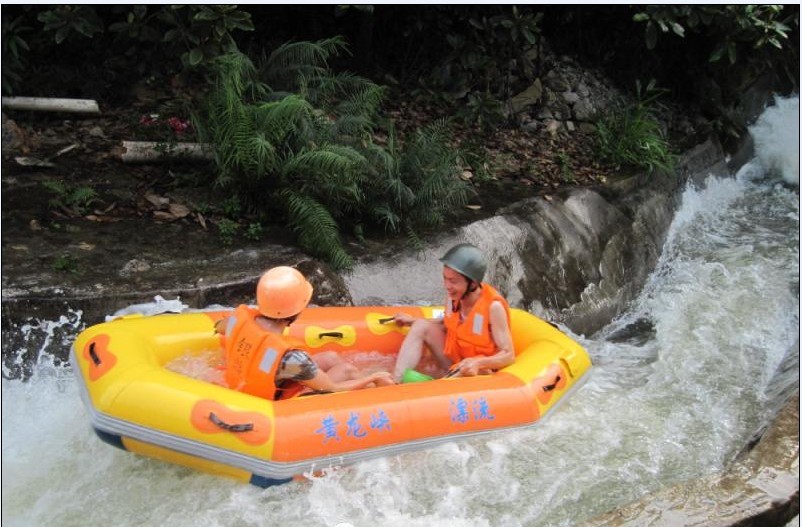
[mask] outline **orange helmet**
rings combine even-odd
[[[266,271],[259,280],[257,287],[257,303],[261,314],[267,317],[277,319],[288,318],[298,314],[306,308],[312,296],[313,287],[300,272],[293,268],[285,266],[279,266]]]

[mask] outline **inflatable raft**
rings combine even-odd
[[[72,361],[94,429],[101,439],[119,448],[212,473],[230,476],[263,487],[290,481],[293,477],[322,469],[421,448],[480,433],[536,423],[578,386],[592,365],[583,347],[548,323],[524,311],[511,308],[511,331],[517,356],[515,363],[491,375],[437,379],[431,381],[270,401],[177,373],[164,366],[183,355],[220,349],[220,339],[212,330],[214,322],[232,312],[202,312],[149,316],[133,315],[90,327],[80,334],[72,348]],[[359,350],[395,355],[408,328],[399,327],[390,318],[399,311],[430,319],[442,315],[442,307],[368,307],[334,308],[308,308],[288,330],[288,334],[304,341],[310,352]]]

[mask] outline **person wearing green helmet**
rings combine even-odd
[[[447,295],[443,319],[416,319],[408,314],[398,313],[393,320],[401,326],[411,326],[400,348],[393,374],[396,381],[401,382],[407,369],[415,368],[422,357],[424,345],[428,348],[439,365],[448,371],[448,375],[471,376],[493,372],[514,362],[515,356],[510,329],[510,316],[508,303],[491,285],[482,282],[487,267],[484,257],[479,248],[467,243],[460,243],[449,249],[440,260],[443,264],[443,280]]]

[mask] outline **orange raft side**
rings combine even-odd
[[[537,421],[553,400],[559,399],[577,374],[584,373],[586,355],[580,346],[546,322],[520,310],[511,310],[514,346],[518,355],[528,355],[533,342],[541,341],[545,348],[556,346],[562,348],[563,358],[552,362],[536,379],[527,365],[536,367],[537,360],[523,360],[519,367],[492,375],[404,385],[379,390],[373,389],[283,401],[275,405],[276,432],[273,459],[277,461],[297,461],[306,457],[328,456],[391,444],[424,441],[429,438],[454,436],[494,429],[525,425]],[[357,350],[396,354],[408,329],[392,323],[392,315],[402,312],[418,317],[437,318],[443,314],[442,307],[356,307],[352,308],[321,308],[307,310],[289,329],[288,334],[304,341],[312,353],[325,350]]]
[[[525,311],[511,309],[511,328],[516,354],[515,363],[492,375],[467,378],[455,378],[274,401],[265,400],[170,371],[164,366],[179,356],[219,349],[221,343],[212,331],[213,323],[232,312],[168,314],[149,317],[130,317],[90,327],[77,338],[72,356],[93,427],[105,441],[138,453],[264,485],[330,465],[342,465],[423,447],[487,431],[536,423],[578,385],[592,365],[583,347],[551,325]],[[310,353],[367,351],[389,356],[396,353],[408,329],[397,326],[391,316],[402,311],[417,317],[436,318],[442,315],[442,307],[383,306],[377,307],[309,308],[288,328],[288,335],[302,340]]]

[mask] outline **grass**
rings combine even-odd
[[[671,150],[663,128],[657,116],[656,100],[661,92],[655,89],[651,82],[642,95],[639,83],[637,101],[630,104],[621,111],[609,114],[596,125],[599,141],[599,154],[601,158],[616,165],[631,166],[646,169],[651,172],[657,169],[672,170],[676,162],[676,157]]]

